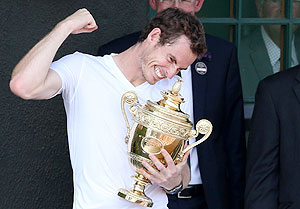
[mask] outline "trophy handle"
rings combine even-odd
[[[121,99],[121,107],[124,119],[126,123],[127,131],[127,133],[125,138],[125,142],[127,145],[130,135],[130,127],[128,119],[125,110],[125,106],[124,108],[125,103],[129,104],[130,105],[129,110],[132,115],[135,116],[134,111],[135,113],[136,109],[134,106],[138,101],[138,98],[135,92],[131,91],[127,91],[129,92],[124,93]]]
[[[206,140],[210,135],[212,131],[213,127],[210,121],[209,121],[205,119],[201,119],[201,120],[197,122],[196,126],[196,130],[191,130],[189,138],[193,138],[198,136],[199,134],[199,133],[204,135],[201,139],[197,141],[192,144],[187,145],[178,155],[175,161],[177,164],[177,162],[181,162],[185,153],[190,150],[194,147],[200,144]]]

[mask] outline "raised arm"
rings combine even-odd
[[[13,71],[10,86],[12,92],[24,99],[47,99],[52,97],[61,87],[61,80],[59,76],[55,71],[49,70],[51,64],[57,51],[66,38],[71,34],[88,33],[93,31],[98,28],[95,21],[87,9],[80,9],[57,24],[54,29],[33,47],[21,60],[16,66]]]

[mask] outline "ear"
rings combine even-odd
[[[157,10],[157,7],[156,0],[149,0],[149,4],[150,6],[153,10]]]
[[[263,4],[262,6],[263,2],[262,4],[261,0],[256,0],[255,3],[256,3],[257,13],[260,18],[263,18],[263,8],[262,10]]]
[[[148,42],[149,40],[149,43],[153,43],[155,44],[159,43],[161,34],[161,29],[159,28],[155,28],[148,34],[147,39]]]
[[[194,9],[195,13],[199,11],[201,10],[199,9],[201,9],[204,2],[204,0],[195,0],[195,11]]]

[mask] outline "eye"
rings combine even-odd
[[[168,58],[170,63],[176,63],[174,64],[178,63],[176,61],[173,57],[169,56],[169,58]]]
[[[183,71],[187,70],[187,68],[179,68],[179,71]]]

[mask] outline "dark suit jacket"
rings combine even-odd
[[[267,78],[260,82],[256,95],[256,100],[252,122],[252,126],[249,138],[248,153],[246,176],[247,181],[246,185],[245,202],[246,209],[300,209],[300,108],[300,67],[299,65],[294,68],[278,73]]]
[[[243,118],[243,107],[242,94],[236,49],[233,45],[228,42],[206,34],[206,39],[211,59],[205,58],[196,61],[203,61],[209,69],[205,75],[199,75],[194,69],[195,61],[192,66],[192,78],[194,109],[194,120],[196,121],[205,118],[211,121],[214,128],[212,134],[208,140],[197,147],[199,162],[205,195],[209,209],[239,209],[243,208],[244,181],[245,155],[245,144]],[[135,44],[139,36],[139,33],[134,33],[112,42],[104,46],[99,49],[99,55],[103,55],[112,52],[120,52]]]

